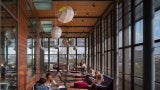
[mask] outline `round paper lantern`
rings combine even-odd
[[[51,33],[52,38],[56,40],[61,36],[62,32],[61,28],[57,26],[53,27],[53,29]]]
[[[71,21],[73,19],[74,15],[74,10],[69,6],[64,6],[59,9],[58,20],[63,23],[67,23]]]
[[[11,30],[7,30],[9,31],[6,31],[5,35],[7,38],[13,40],[11,39],[15,39],[15,32]]]

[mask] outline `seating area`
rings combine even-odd
[[[95,84],[92,88],[95,90],[113,90],[113,78],[110,77],[106,75],[103,75],[104,81],[100,84]],[[87,76],[86,79],[89,85],[90,83],[91,85],[93,78],[94,77],[88,76]]]

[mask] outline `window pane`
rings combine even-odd
[[[124,27],[127,27],[130,23],[131,25],[131,12],[128,13],[128,14],[124,16]]]
[[[70,70],[74,68],[76,65],[76,55],[69,55],[69,68]],[[79,64],[79,63],[78,62],[78,64]]]
[[[160,6],[160,0],[155,0],[155,4],[154,2],[155,6],[155,9],[158,9]]]
[[[118,59],[119,57],[118,61],[119,59],[118,63],[119,61],[118,67],[119,65],[119,73],[122,73],[122,64],[123,66],[122,59],[122,55],[123,57],[122,53],[122,49],[119,50],[119,53],[118,57],[119,55]]]
[[[67,47],[59,47],[59,54],[67,54]]]
[[[159,39],[160,39],[160,10],[156,12],[155,13],[154,22],[153,26],[154,30],[154,34],[153,37],[154,35],[154,40]]]
[[[50,48],[50,54],[58,54],[58,49],[52,48]]]
[[[69,54],[76,54],[76,49],[73,49],[78,47],[69,47]]]
[[[123,40],[122,37],[122,31],[120,31],[119,34],[119,47],[122,47]]]
[[[125,65],[124,63],[125,67],[125,86],[126,90],[131,90],[131,48],[126,48],[125,51]]]
[[[143,90],[143,79],[135,77],[134,80],[134,90]]]
[[[134,48],[134,53],[135,57],[134,55],[134,62],[135,60],[134,65],[134,73],[135,71],[134,75],[138,77],[143,77],[143,46],[138,46]]]
[[[85,54],[85,47],[77,47],[77,54]]]
[[[139,4],[142,0],[135,0],[135,5]]]
[[[131,45],[131,27],[129,25],[129,28],[128,26],[126,30],[125,28],[124,35],[125,33],[124,37],[125,41],[124,39],[125,43],[124,41],[125,45],[126,46]]]
[[[131,74],[131,48],[126,48],[125,51],[125,74]]]
[[[85,38],[77,38],[77,46],[85,46]]]
[[[139,20],[141,21],[136,22],[135,27],[135,44],[140,43],[144,42],[143,41],[143,20]]]
[[[18,49],[16,40],[17,38],[16,34],[17,32],[17,25],[18,25],[16,21],[12,17],[4,8],[0,6],[0,57],[1,73],[0,78],[1,83],[5,82],[6,83],[9,85],[9,89],[7,90],[17,90],[17,65],[18,67],[17,62],[17,47]],[[14,2],[13,4],[13,0],[6,0],[2,0],[7,7],[10,7],[7,9],[12,10],[10,9],[14,10],[11,12],[14,13],[15,16],[17,13],[16,6],[14,5],[18,3]],[[1,90],[5,90],[1,85],[0,88]],[[15,8],[10,8],[13,7]],[[14,0],[15,1],[17,0]]]
[[[122,20],[121,18],[118,22],[118,26],[119,32],[122,28]]]
[[[155,43],[154,55],[155,61],[155,80],[158,82],[160,82],[160,43]]]
[[[142,3],[136,7],[135,10],[135,19],[137,20],[143,16],[143,3]]]

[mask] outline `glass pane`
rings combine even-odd
[[[67,70],[67,63],[66,65],[67,61],[67,55],[66,54],[62,55],[63,54],[59,55],[59,64],[60,66],[59,67],[63,70]]]
[[[130,12],[124,16],[124,28],[126,28],[130,23],[131,25],[131,12]]]
[[[59,55],[50,55],[50,63],[57,62],[58,58],[56,57]]]
[[[60,47],[59,50],[59,54],[67,54],[67,47]]]
[[[154,55],[155,61],[155,80],[156,82],[160,82],[160,43],[155,43]]]
[[[119,55],[118,59],[119,57],[118,61],[119,59],[118,63],[120,63],[118,65],[119,69],[119,73],[122,73],[122,64],[123,66],[122,58],[123,54],[122,56],[122,49],[119,50],[119,54],[118,57]]]
[[[135,5],[139,4],[139,3],[143,1],[141,0],[135,0]]]
[[[44,62],[47,63],[48,63],[48,54],[44,55]]]
[[[124,35],[125,33],[124,37],[125,41],[124,39],[125,43],[124,41],[125,46],[131,45],[131,27],[129,26],[130,27],[126,27],[128,28],[124,30]]]
[[[144,42],[143,41],[143,20],[139,20],[141,21],[136,22],[135,27],[135,44],[140,43]]]
[[[135,71],[134,75],[138,77],[143,77],[143,46],[138,46],[134,48],[134,53],[135,57],[134,55],[134,62],[135,60],[134,65],[134,73]]]
[[[131,90],[131,48],[126,48],[125,51],[125,65],[124,63],[125,67],[125,86],[126,90]]]
[[[118,20],[118,26],[119,32],[122,28],[122,19]]]
[[[75,51],[74,47],[69,47],[69,54],[76,54],[76,49]]]
[[[143,90],[143,79],[139,78],[136,78],[135,76],[134,81],[134,90]]]
[[[132,90],[131,87],[131,75],[125,75],[125,82],[124,80],[125,84],[125,90]],[[139,90],[138,88],[137,90]]]
[[[76,67],[76,55],[69,55],[69,70],[73,70],[74,67]]]
[[[143,3],[142,3],[136,7],[135,10],[135,20],[137,20],[143,16]]]
[[[122,31],[120,31],[119,34],[119,47],[122,47],[123,40],[122,35]]]
[[[160,10],[156,12],[155,13],[154,22],[153,27],[154,31],[154,35],[152,36],[154,36],[154,40],[159,39],[160,39]]]
[[[52,8],[52,3],[50,2],[42,2],[44,3],[40,2],[35,2],[34,4],[36,9],[39,10],[51,10]]]
[[[124,2],[124,6],[125,10],[124,8],[124,14],[128,13],[131,9],[131,0],[125,0]]]
[[[125,51],[125,74],[131,74],[131,48],[126,48]]]
[[[77,54],[85,54],[85,47],[77,47]]]
[[[111,50],[111,37],[109,37],[108,40],[108,50]]]
[[[121,18],[122,16],[122,4],[121,2],[118,6],[118,18]]]
[[[3,7],[0,7],[0,57],[1,73],[1,82],[4,82],[8,84],[9,86],[9,90],[18,90],[16,89],[17,87],[17,58],[16,59],[17,55],[17,50],[16,52],[17,48],[16,38],[17,28],[17,23]],[[14,7],[13,3],[9,1],[8,0],[7,1],[3,0],[4,3],[8,6],[10,2],[10,6],[11,5]],[[0,89],[5,90],[7,89],[1,88]]]
[[[158,9],[160,6],[160,0],[155,0],[155,4],[154,2],[155,6],[155,9]]]
[[[108,52],[108,69],[111,70],[111,52]]]
[[[122,73],[119,73],[119,81],[118,90],[123,90],[123,89],[122,86],[123,88],[122,83],[123,85]],[[126,90],[127,90],[127,89],[126,88]]]
[[[52,48],[50,48],[50,54],[58,54],[58,49]]]
[[[77,38],[77,46],[85,46],[85,39],[83,38]]]
[[[35,71],[35,63],[34,50],[34,42],[33,38],[31,38],[28,34],[27,45],[27,81],[30,81],[32,77],[33,75],[34,77]]]

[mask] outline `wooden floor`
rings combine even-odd
[[[83,81],[86,79],[82,78],[76,78],[73,76],[81,74],[79,73],[68,73],[64,75],[62,75],[63,82],[61,79],[60,81],[60,79],[56,74],[56,72],[52,72],[53,76],[55,79],[57,83],[64,84],[65,85],[66,84],[67,88],[67,90],[88,90],[90,89],[85,89],[75,88],[74,86],[74,82],[77,81]],[[64,74],[64,73],[63,72],[63,74]],[[65,78],[65,76],[66,76],[66,77]],[[66,83],[65,83],[65,82],[66,82]]]

